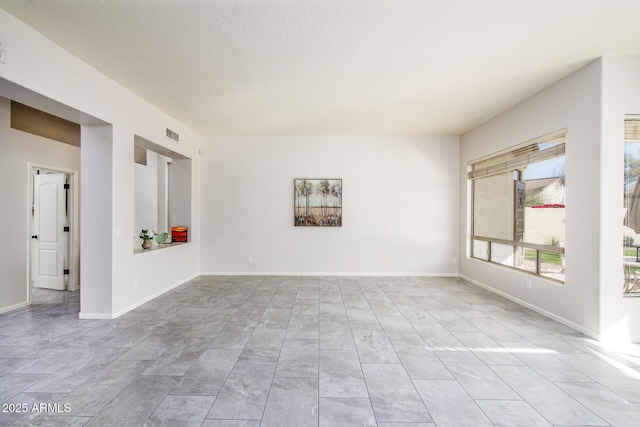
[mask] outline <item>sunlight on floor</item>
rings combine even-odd
[[[486,347],[433,347],[425,346],[424,348],[431,351],[467,352],[490,353],[510,353],[533,354],[555,354],[559,352],[553,350],[541,348],[521,348],[499,347],[488,348]]]
[[[629,364],[640,366],[640,345],[633,343],[608,343],[602,342],[589,338],[582,339],[598,349],[587,348],[587,350],[604,362],[617,369],[630,378],[640,379],[640,373],[634,367],[626,366]],[[628,363],[617,360],[613,357],[621,358]]]

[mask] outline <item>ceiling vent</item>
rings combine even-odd
[[[177,142],[179,142],[179,134],[173,131],[168,128],[166,128],[166,136],[171,139]]]

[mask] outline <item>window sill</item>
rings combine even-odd
[[[516,267],[509,265],[472,256],[470,258],[482,262],[501,267],[515,271],[521,272],[542,279],[548,280],[557,284],[564,285],[565,281],[564,279],[556,278],[546,273],[540,274],[536,274],[535,272],[521,268]]]
[[[134,255],[145,253],[152,252],[178,246],[184,245],[190,243],[188,242],[176,242],[176,243],[154,244],[151,248],[147,249],[144,249],[140,247],[134,249]]]

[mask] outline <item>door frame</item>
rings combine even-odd
[[[33,247],[31,236],[33,233],[33,211],[32,213],[34,192],[32,175],[34,175],[36,170],[44,170],[59,173],[63,173],[69,176],[70,191],[69,192],[69,211],[68,220],[69,224],[68,267],[70,271],[67,282],[67,291],[75,291],[79,289],[80,265],[79,237],[80,233],[79,210],[79,172],[75,170],[33,162],[27,162],[27,169],[29,186],[27,203],[28,211],[29,232],[27,250],[27,267],[28,271],[27,278],[27,299],[29,306],[31,303],[31,287],[33,270],[32,269],[32,253]]]

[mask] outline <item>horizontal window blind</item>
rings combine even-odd
[[[633,141],[640,142],[640,117],[636,116],[632,116],[625,119],[624,126],[624,137],[625,141]]]
[[[566,129],[561,132],[552,134],[539,138],[519,147],[497,155],[470,163],[470,170],[467,177],[471,180],[490,176],[522,168],[530,164],[561,156],[565,154]]]

